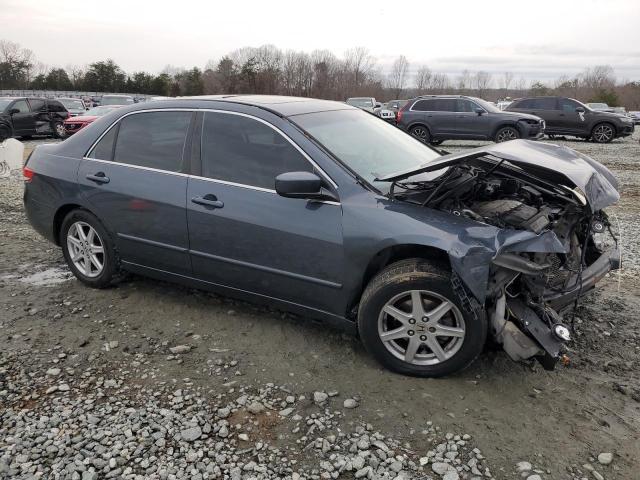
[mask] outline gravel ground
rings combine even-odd
[[[21,208],[22,185],[18,177],[0,180],[0,455],[0,478],[92,479],[113,478],[139,479],[218,478],[241,479],[283,478],[290,479],[368,478],[580,480],[619,479],[637,480],[640,461],[640,352],[638,260],[640,229],[638,210],[640,144],[637,137],[602,145],[576,141],[558,141],[586,153],[610,167],[622,182],[622,201],[610,210],[619,219],[626,263],[622,274],[611,275],[597,292],[584,300],[578,312],[576,340],[571,344],[571,364],[548,373],[534,363],[514,364],[502,352],[486,351],[471,368],[450,379],[428,380],[402,377],[383,370],[368,357],[356,338],[291,315],[136,276],[109,290],[87,290],[69,275],[59,250],[31,231]],[[482,144],[478,142],[447,142],[441,147],[452,152]],[[41,141],[26,142],[28,149]]]

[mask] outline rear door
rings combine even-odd
[[[461,137],[473,139],[482,139],[490,137],[489,126],[489,117],[487,111],[480,116],[475,110],[481,107],[472,101],[467,99],[456,99],[456,131]]]
[[[529,99],[530,103],[530,108],[526,109],[526,112],[544,119],[546,124],[545,130],[551,133],[555,132],[559,132],[562,130],[560,126],[560,111],[558,110],[557,99],[554,97],[539,97],[537,98]]]
[[[419,113],[418,118],[429,127],[430,132],[433,137],[442,137],[453,138],[456,134],[455,99],[430,98],[417,101],[411,108],[411,111]]]
[[[8,108],[19,110],[11,115],[14,132],[15,135],[30,135],[35,133],[35,119],[28,103],[24,98],[16,101]]]
[[[205,111],[203,121],[201,144],[201,169],[188,179],[187,206],[190,245],[194,275],[205,281],[327,311],[335,309],[335,300],[340,291],[343,275],[342,211],[339,202],[321,202],[280,197],[274,190],[276,176],[287,171],[315,171],[323,175],[296,144],[270,123],[260,118],[233,112]],[[325,176],[328,189],[336,186]]]
[[[106,225],[114,237],[123,262],[180,274],[191,274],[191,267],[188,252],[188,239],[186,219],[187,158],[186,145],[192,119],[195,114],[189,111],[135,112],[124,117],[109,130],[82,161],[78,174],[78,180],[83,195],[94,212]]]

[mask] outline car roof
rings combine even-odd
[[[179,97],[175,99],[165,100],[154,102],[158,107],[173,104],[182,100],[196,101],[201,102],[200,108],[207,108],[209,102],[214,101],[241,104],[261,108],[285,117],[310,113],[339,110],[359,110],[342,102],[302,97],[267,95],[209,95],[207,96]],[[145,108],[150,108],[148,104]]]

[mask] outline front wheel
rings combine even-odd
[[[508,127],[503,127],[499,129],[496,133],[495,138],[495,143],[499,143],[516,139],[520,138],[520,135],[517,129],[513,127],[507,126]]]
[[[424,143],[431,143],[431,135],[428,129],[422,125],[418,125],[410,128],[410,134],[419,140]]]
[[[386,368],[402,374],[424,377],[440,377],[460,371],[471,363],[481,352],[487,336],[487,323],[483,315],[478,318],[465,311],[451,285],[451,276],[449,270],[420,259],[411,259],[392,264],[375,276],[366,288],[360,303],[358,318],[359,333],[366,349]]]
[[[615,128],[611,124],[607,123],[600,123],[595,126],[592,131],[591,136],[594,142],[599,143],[609,143],[615,136]]]
[[[65,259],[70,269],[79,280],[86,285],[96,288],[103,288],[112,284],[117,278],[119,271],[119,261],[113,241],[101,222],[92,214],[85,210],[78,209],[71,212],[64,219],[60,232],[60,241]]]

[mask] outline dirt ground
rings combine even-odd
[[[597,473],[607,479],[640,479],[640,298],[639,294],[640,210],[640,135],[633,137],[603,145],[577,141],[556,140],[585,153],[611,168],[621,182],[622,200],[611,210],[622,233],[624,270],[607,278],[596,292],[583,301],[577,316],[577,339],[571,343],[570,364],[549,372],[534,363],[520,365],[509,360],[503,352],[487,351],[468,369],[457,376],[440,380],[408,378],[383,370],[368,356],[356,338],[297,317],[206,293],[134,276],[109,290],[91,290],[70,277],[59,249],[39,237],[28,225],[22,209],[22,184],[18,178],[0,179],[0,373],[0,402],[11,372],[18,367],[46,383],[45,372],[59,351],[81,359],[80,366],[122,371],[134,358],[145,363],[155,374],[144,378],[124,375],[128,382],[150,384],[168,382],[176,388],[201,386],[215,396],[228,391],[232,381],[257,390],[270,383],[308,396],[317,391],[338,391],[341,399],[356,398],[360,406],[344,413],[344,425],[362,421],[418,453],[433,449],[430,437],[420,433],[429,420],[442,431],[469,435],[485,457],[494,479],[522,478],[515,465],[525,460],[535,466],[543,479],[598,479]],[[440,147],[451,152],[476,146],[480,142],[446,142]],[[168,346],[190,344],[193,348],[177,360],[169,354]],[[216,375],[208,366],[220,359],[222,363],[238,363]],[[39,409],[39,400],[10,404],[12,409]],[[613,463],[601,466],[595,458],[602,452],[614,453]],[[283,444],[296,442],[284,436],[277,441]],[[0,455],[8,443],[0,437]],[[267,424],[262,435],[272,437]],[[40,141],[27,142],[27,149]]]

